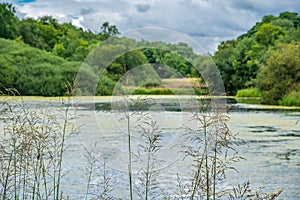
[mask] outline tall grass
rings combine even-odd
[[[229,118],[225,111],[216,109],[212,102],[202,101],[197,102],[196,108],[197,108],[193,114],[193,121],[198,124],[197,129],[191,129],[190,127],[186,127],[187,132],[184,136],[186,143],[183,147],[183,151],[185,151],[186,159],[194,162],[191,168],[192,172],[192,176],[190,180],[186,185],[180,187],[189,188],[184,194],[179,195],[187,197],[190,199],[218,199],[228,194],[228,191],[222,187],[222,184],[225,180],[227,170],[232,168],[231,164],[240,161],[242,158],[234,148],[244,141],[238,139],[229,129],[227,125]]]
[[[144,167],[139,170],[137,179],[139,179],[140,187],[135,187],[135,190],[140,199],[144,199],[147,200],[156,196],[158,192],[155,189],[155,175],[157,175],[155,170],[155,166],[157,159],[154,154],[160,149],[159,142],[161,137],[159,129],[155,121],[153,121],[149,115],[149,112],[146,112],[145,108],[148,108],[149,101],[153,101],[153,99],[144,96],[140,96],[135,99],[126,97],[125,96],[123,100],[125,104],[124,117],[127,123],[128,149],[128,169],[130,192],[130,199],[134,199],[133,196],[134,189],[132,180],[133,178],[132,166],[133,162],[132,155],[141,155],[134,158],[139,162],[146,163]],[[138,147],[142,148],[139,151],[134,153],[131,148],[131,139],[133,131],[137,131],[141,132],[140,137],[144,142]],[[146,159],[142,158],[144,155]]]
[[[115,197],[114,198],[113,191],[114,193],[114,188],[112,185],[112,178],[107,168],[106,167],[105,161],[103,162],[97,159],[97,153],[96,149],[97,145],[96,143],[89,149],[85,148],[86,152],[87,166],[86,165],[87,181],[85,197],[85,200],[91,199],[95,200],[110,199],[119,199]],[[92,180],[97,178],[98,182],[94,183],[93,184]]]
[[[1,133],[0,156],[1,160],[0,167],[1,171],[0,180],[0,199],[54,199],[56,200],[63,199],[63,194],[60,189],[63,175],[64,175],[62,167],[63,155],[66,149],[65,142],[72,134],[77,133],[69,113],[70,99],[66,100],[61,100],[59,109],[49,108],[40,108],[27,105],[21,100],[16,99],[13,97],[8,97],[1,107],[1,121],[4,125],[3,133]],[[11,90],[11,95],[16,95],[17,91]]]
[[[161,198],[162,192],[158,187],[158,183],[155,178],[159,176],[159,171],[157,168],[158,163],[163,162],[156,157],[156,153],[160,150],[160,142],[162,138],[161,132],[157,124],[157,122],[147,117],[140,126],[141,130],[141,139],[143,140],[143,144],[141,146],[140,144],[141,150],[139,153],[141,161],[145,163],[144,167],[139,170],[138,177],[141,186],[138,190],[138,194],[141,199],[146,199],[144,200]]]

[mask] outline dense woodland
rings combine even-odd
[[[283,12],[278,17],[270,15],[264,16],[261,22],[256,23],[248,32],[240,36],[236,39],[222,42],[218,47],[217,51],[214,55],[214,60],[220,70],[227,92],[233,95],[237,93],[241,96],[262,96],[262,103],[273,104],[280,104],[289,105],[296,104],[300,105],[300,92],[299,88],[300,74],[300,18],[297,13],[287,12]],[[244,90],[237,92],[242,89]]]
[[[99,25],[99,34],[76,27],[69,23],[60,23],[51,16],[46,16],[36,19],[28,18],[20,19],[16,16],[13,5],[3,2],[0,6],[0,91],[5,92],[5,88],[15,88],[23,95],[60,96],[66,93],[65,84],[67,83],[72,85],[75,77],[82,63],[89,53],[102,42],[109,38],[118,36],[119,32],[116,26],[111,25],[107,22]],[[262,96],[262,103],[271,104],[300,105],[300,89],[298,89],[300,76],[300,17],[297,13],[285,12],[277,16],[268,15],[258,22],[246,33],[235,39],[222,42],[212,57],[221,74],[227,94],[242,96]],[[123,55],[114,61],[103,73],[96,89],[96,95],[111,95],[117,81],[123,76],[126,71],[147,63],[154,64],[162,64],[155,67],[148,65],[150,72],[156,74],[158,78],[146,86],[158,86],[161,78],[192,77],[200,77],[199,72],[204,72],[212,64],[209,56],[201,56],[194,54],[192,48],[183,43],[175,44],[168,44],[161,42],[136,41],[128,38],[120,38],[120,42],[114,46],[109,46],[112,50],[125,49],[129,46],[136,46],[138,50]],[[86,71],[87,77],[94,77],[96,73],[87,66]],[[160,65],[165,65],[174,68],[174,72],[166,69]],[[154,46],[157,48],[141,48],[145,46]]]

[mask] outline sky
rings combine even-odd
[[[37,18],[46,15],[51,15],[60,22],[71,22],[72,24],[94,32],[99,32],[102,24],[107,21],[112,25],[116,25],[121,33],[137,28],[152,27],[158,27],[171,29],[186,35],[198,43],[208,52],[212,53],[217,50],[217,45],[222,41],[233,39],[244,33],[259,21],[266,15],[272,15],[277,16],[282,12],[288,11],[293,12],[300,12],[300,0],[8,0],[4,1],[0,0],[0,2],[5,2],[12,3],[16,8],[18,17],[22,18],[27,17]]]

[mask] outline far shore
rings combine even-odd
[[[189,95],[130,95],[127,97],[132,98],[145,97],[149,98],[158,99],[180,99],[201,98],[214,98],[219,99],[217,98],[233,99],[237,97],[233,96],[210,96],[206,95],[200,96],[193,95],[195,96]],[[31,101],[38,101],[43,102],[43,101],[47,102],[52,101],[58,101],[62,99],[66,99],[70,97],[66,96],[47,97],[43,96],[0,96],[0,101],[4,101],[8,99],[12,99],[13,98],[19,100],[23,100],[24,102]],[[90,101],[109,102],[109,101],[121,99],[124,96],[70,96],[71,100],[88,102]]]
[[[55,102],[63,100],[66,100],[70,97],[64,96],[54,97],[34,96],[0,96],[0,102],[4,102],[4,101],[13,99],[17,100],[21,100],[25,102]],[[90,103],[95,102],[99,103],[104,102],[110,102],[120,100],[122,99],[122,96],[71,96],[71,101],[75,102]],[[163,100],[164,99],[179,99],[202,98],[210,98],[212,97],[210,96],[201,96],[181,95],[132,95],[128,96],[131,98],[135,98],[143,96],[144,97]],[[257,104],[247,103],[241,103],[239,104],[244,105],[250,108],[259,109],[300,109],[300,107],[294,106],[290,106],[268,105]],[[219,99],[232,99],[236,100],[251,99],[258,99],[256,98],[243,97],[227,96],[214,96],[211,98]]]

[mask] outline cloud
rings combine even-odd
[[[148,4],[137,4],[136,7],[138,12],[147,12],[150,8],[151,6]]]
[[[94,8],[82,8],[79,13],[79,15],[87,15],[97,12]]]
[[[84,20],[85,19],[81,16],[82,17],[74,18],[72,19],[71,23],[75,26],[85,29],[85,28],[82,24],[82,23]]]
[[[31,17],[35,18],[45,15],[51,15],[63,22],[72,22],[92,31],[98,32],[103,22],[107,21],[111,24],[116,25],[121,32],[137,28],[148,27],[160,27],[172,29],[188,35],[197,41],[206,49],[211,52],[215,51],[218,42],[229,39],[233,39],[249,30],[255,23],[261,20],[264,15],[279,15],[280,12],[288,11],[299,12],[300,5],[300,1],[290,0],[281,1],[267,0],[173,0],[169,1],[159,0],[68,0],[61,1],[44,0],[5,0],[15,4],[19,16]]]

